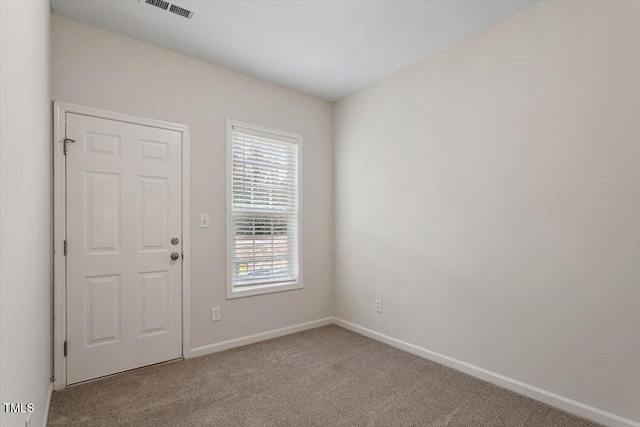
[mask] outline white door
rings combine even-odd
[[[69,113],[66,117],[66,137],[76,141],[67,145],[66,165],[67,293],[67,383],[70,384],[182,356],[181,311],[182,242],[181,227],[181,133],[174,131]]]

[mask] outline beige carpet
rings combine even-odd
[[[53,395],[49,426],[159,426],[182,427],[205,426],[531,426],[577,427],[596,424],[426,360],[335,326],[329,326],[211,355],[142,369],[66,389]]]

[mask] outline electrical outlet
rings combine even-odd
[[[209,228],[209,214],[201,214],[200,219],[200,228]]]
[[[375,302],[375,311],[379,313],[382,313],[382,300],[378,299],[376,299]]]
[[[213,307],[212,310],[212,320],[213,322],[217,321],[221,319],[221,316],[220,307]]]

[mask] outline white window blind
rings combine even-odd
[[[258,285],[274,285],[296,282],[299,277],[299,229],[298,218],[299,190],[298,186],[299,160],[299,144],[295,139],[235,126],[231,127],[231,233],[232,239],[231,256],[232,287],[235,291]]]

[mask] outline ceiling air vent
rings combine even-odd
[[[193,18],[194,11],[186,8],[182,5],[179,4],[172,1],[160,0],[138,0],[141,2],[151,5],[180,16],[189,19]]]
[[[175,4],[171,4],[170,9],[169,7],[169,12],[171,12],[186,18],[191,19],[193,15],[193,12],[189,10]],[[158,0],[161,1],[163,0]]]
[[[167,10],[169,5],[170,4],[166,1],[162,0],[146,0],[145,3],[158,7],[164,10]]]

